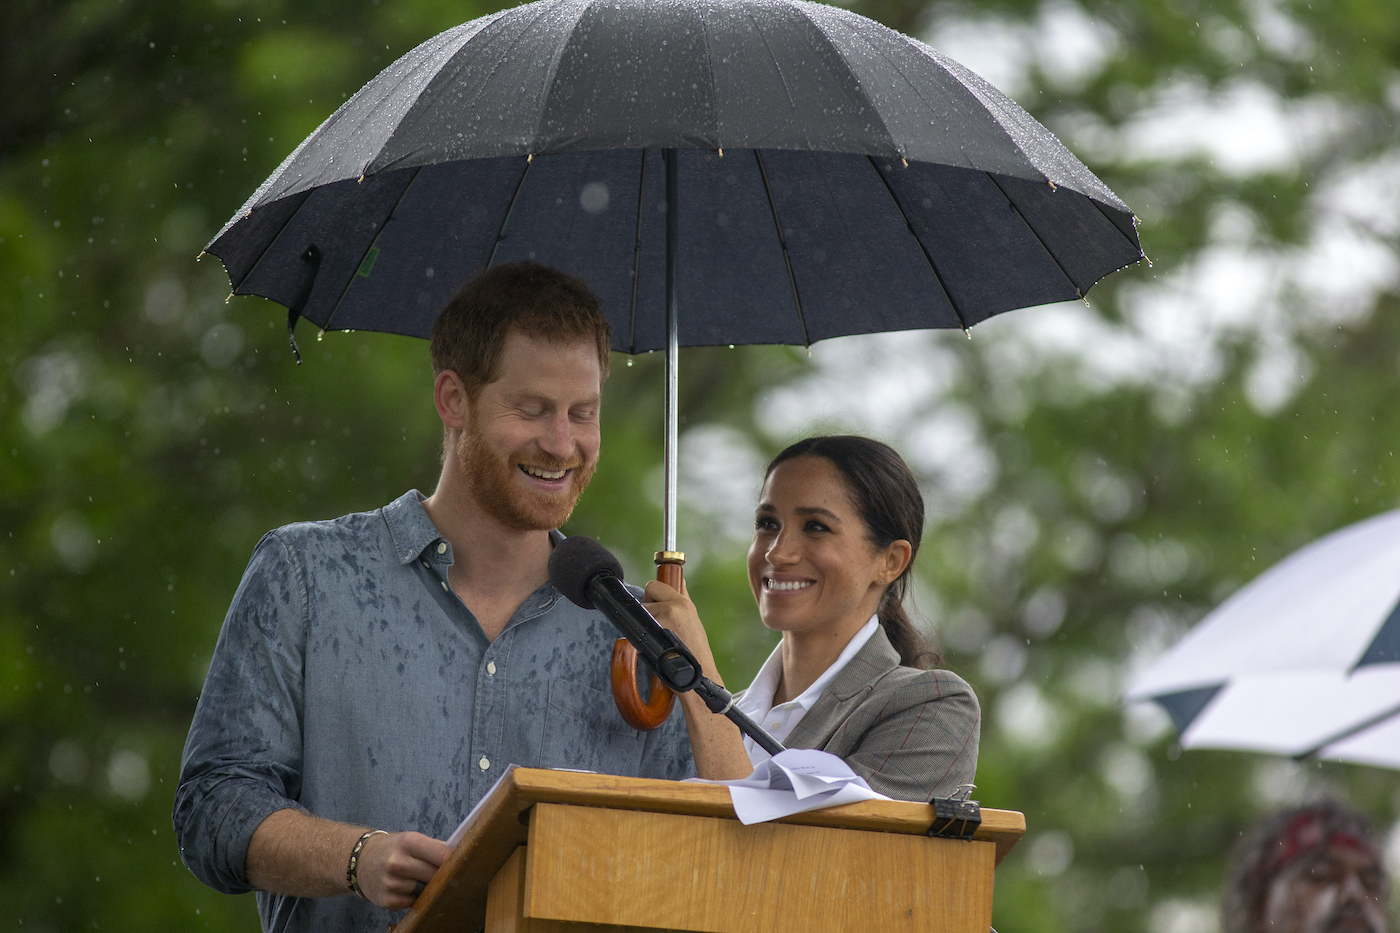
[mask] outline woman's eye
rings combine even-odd
[[[819,533],[827,532],[829,529],[823,523],[816,521],[809,521],[806,526],[808,532]]]
[[[767,530],[776,530],[777,526],[777,522],[771,518],[765,517],[760,517],[755,520],[755,529],[760,531]]]

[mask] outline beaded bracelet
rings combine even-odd
[[[386,830],[367,830],[356,842],[349,857],[346,873],[347,887],[355,894],[363,899],[369,900],[359,886],[357,877],[359,856],[365,843],[373,836],[379,834],[389,835]]]

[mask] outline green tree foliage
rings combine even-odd
[[[1003,87],[1060,134],[1140,213],[1143,241],[1155,262],[1110,277],[1084,306],[1016,312],[962,335],[839,340],[814,349],[687,350],[682,360],[690,580],[731,683],[745,684],[774,640],[755,620],[743,570],[743,523],[763,459],[801,430],[838,425],[892,438],[924,474],[933,515],[921,562],[920,602],[954,667],[977,686],[985,714],[978,796],[988,805],[1025,810],[1031,832],[998,873],[996,924],[1001,931],[1208,931],[1228,846],[1266,808],[1324,787],[1339,791],[1389,826],[1400,807],[1394,772],[1179,749],[1159,716],[1119,703],[1123,678],[1239,585],[1314,536],[1397,504],[1399,415],[1393,402],[1400,347],[1395,291],[1400,25],[1388,0],[1309,4],[1300,0],[1010,0],[957,3],[862,0],[854,8],[948,49],[1000,48]],[[292,4],[281,0],[105,0],[64,4],[17,0],[0,11],[0,282],[0,838],[7,842],[0,897],[22,929],[255,928],[253,902],[205,890],[179,864],[168,817],[181,745],[223,612],[257,536],[280,523],[371,508],[436,478],[439,437],[422,343],[378,334],[300,334],[306,365],[295,366],[277,306],[228,294],[217,260],[194,261],[201,246],[288,151],[359,85],[413,45],[490,7],[420,1]],[[618,547],[638,576],[659,544],[660,366],[649,356],[617,364],[606,394],[604,463],[571,526]],[[1263,145],[1273,125],[1283,125],[1284,149]]]

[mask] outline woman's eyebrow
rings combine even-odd
[[[798,507],[793,510],[800,515],[819,515],[827,517],[837,523],[841,523],[841,519],[834,512],[821,507],[810,506],[806,507]]]

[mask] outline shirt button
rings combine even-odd
[[[444,591],[448,591],[449,589],[448,583],[445,581],[440,581],[442,587]]]
[[[780,727],[780,723],[775,721],[775,722],[770,723],[769,729],[776,729]]]
[[[447,543],[439,543],[437,549],[437,554],[445,554],[447,547]]]
[[[421,562],[422,566],[426,568],[430,567],[429,561],[425,559],[424,558]]]
[[[479,768],[484,771],[489,769],[490,763],[488,759],[483,756],[478,763]]]
[[[486,667],[487,673],[492,676],[496,673],[497,668],[494,661],[489,661]]]

